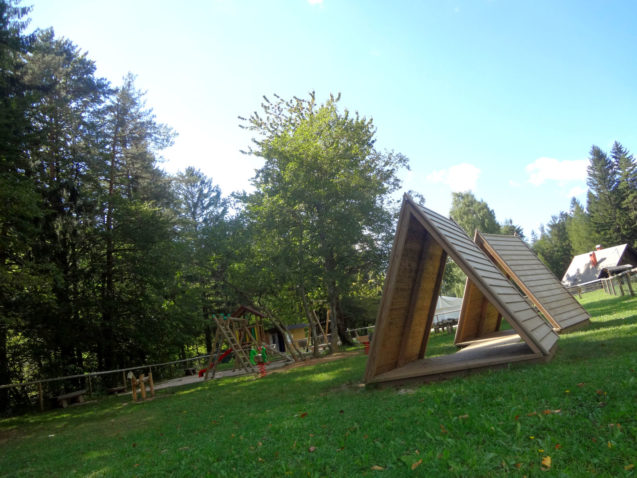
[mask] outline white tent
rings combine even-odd
[[[444,296],[439,296],[437,303],[433,323],[449,319],[458,319],[462,305],[463,298]]]

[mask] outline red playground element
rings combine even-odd
[[[231,353],[232,353],[233,348],[229,348],[217,359],[217,363],[219,363]],[[205,369],[201,369],[197,372],[199,377],[203,377],[203,376],[208,369],[209,368],[203,368]]]
[[[364,343],[363,341],[364,347],[364,352],[367,356],[369,353],[370,347],[370,343],[369,341],[365,341]]]
[[[263,362],[258,362],[257,365],[259,369],[260,378],[261,377],[265,377],[266,375],[266,364]]]

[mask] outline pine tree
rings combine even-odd
[[[617,176],[617,168],[614,162],[598,146],[592,146],[590,153],[587,183],[589,187],[587,202],[587,209],[590,216],[593,236],[598,244],[608,247],[621,243],[621,229],[618,217],[620,213],[620,202],[617,192],[618,183]]]
[[[575,255],[593,250],[596,244],[595,239],[591,231],[590,217],[579,201],[575,198],[572,198],[569,216],[566,224],[568,236],[572,246]]]
[[[617,217],[621,236],[621,242],[626,242],[632,245],[637,245],[637,163],[632,154],[618,142],[615,142],[611,151],[611,155],[617,174],[618,183],[616,190],[620,212]]]

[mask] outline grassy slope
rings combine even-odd
[[[361,354],[335,362],[302,368],[256,380],[249,378],[225,379],[160,393],[155,400],[136,406],[123,397],[106,399],[97,404],[0,421],[0,476],[330,476],[467,476],[524,475],[577,476],[595,474],[602,476],[634,476],[637,459],[637,298],[612,298],[596,291],[582,300],[593,316],[591,327],[562,337],[554,361],[545,365],[517,366],[423,386],[402,389],[366,390],[359,385],[367,357]],[[435,337],[430,346],[441,351],[449,351],[451,336]],[[541,471],[542,458],[551,457],[551,470]]]

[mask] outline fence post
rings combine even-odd
[[[41,382],[37,385],[39,385],[39,394],[40,410],[43,411],[44,411],[44,406],[43,391],[42,382]]]
[[[155,393],[154,384],[152,372],[149,372],[149,376],[148,377],[151,395],[153,398],[155,395]]]
[[[134,375],[133,376],[132,374],[131,379],[132,397],[134,402],[137,402],[137,394],[136,379]]]
[[[146,400],[146,391],[145,376],[142,372],[139,377],[140,388],[141,392],[141,396],[142,400]]]

